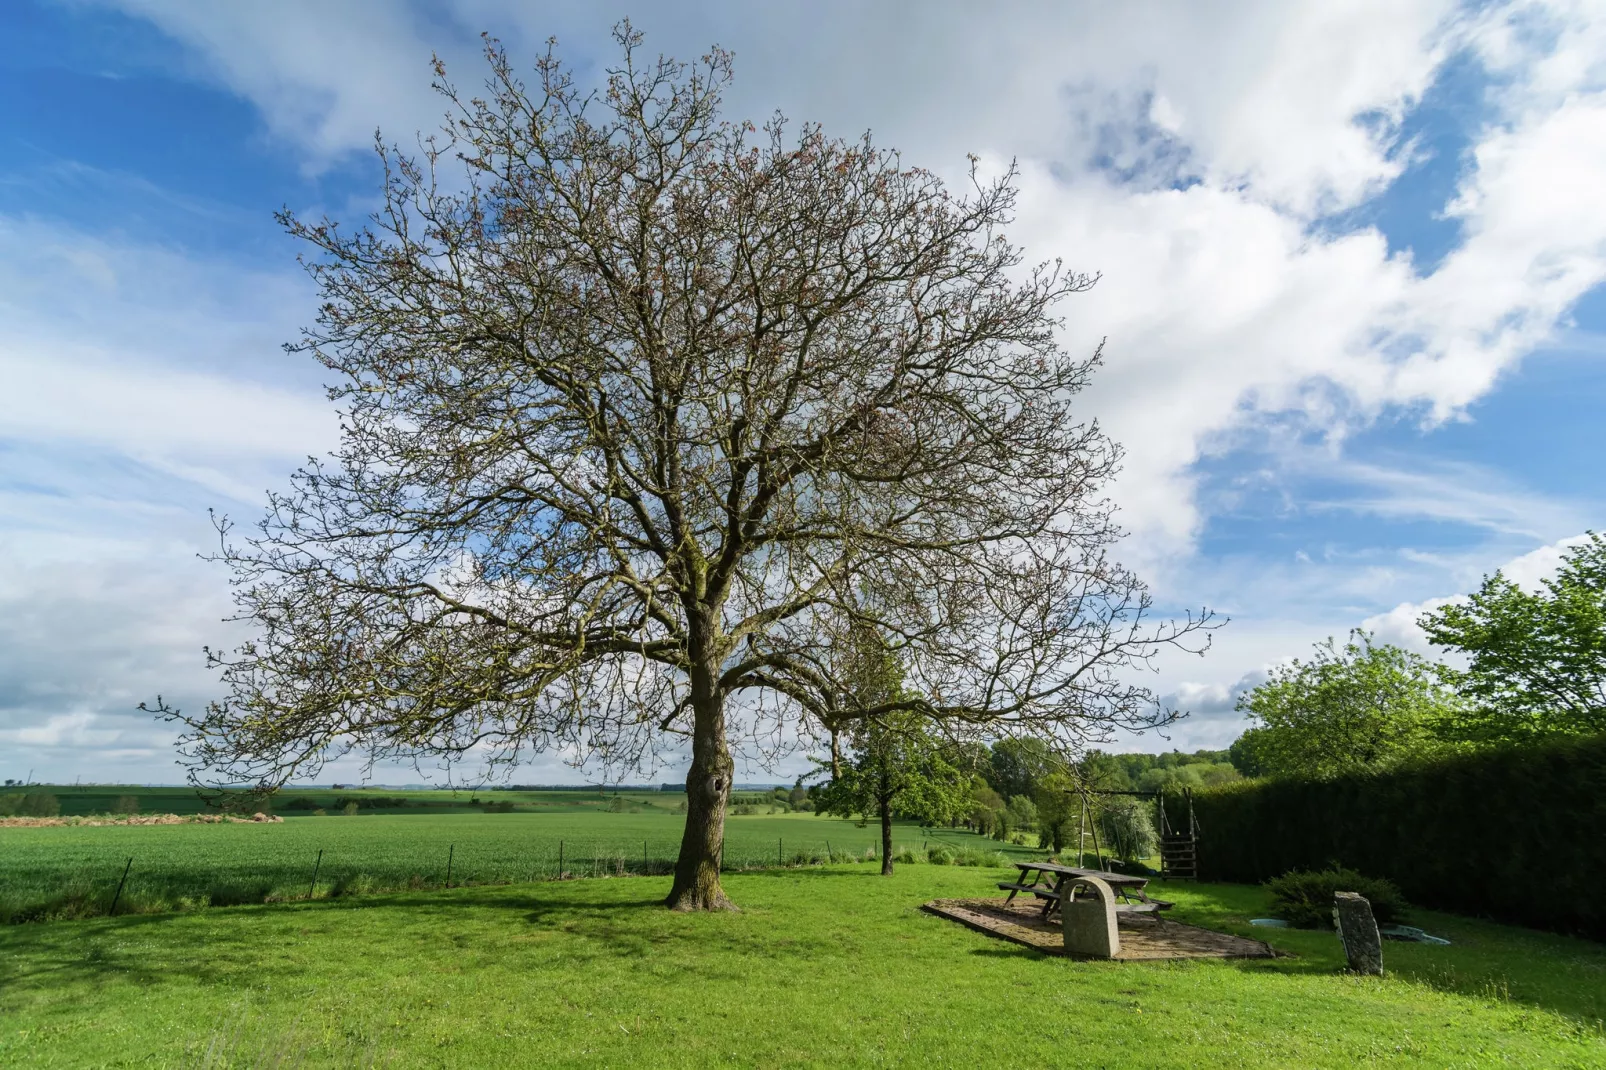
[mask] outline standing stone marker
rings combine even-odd
[[[1358,974],[1383,975],[1381,938],[1368,900],[1356,892],[1335,892],[1334,921],[1344,947],[1350,970]]]
[[[1111,959],[1120,953],[1120,943],[1116,921],[1114,892],[1101,878],[1084,876],[1065,882],[1060,908],[1065,951],[1074,955]],[[1073,888],[1083,894],[1071,899]],[[1090,890],[1094,895],[1085,895]]]

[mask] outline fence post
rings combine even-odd
[[[321,866],[321,856],[324,849],[319,849],[311,879],[309,882],[309,891],[308,896],[309,900],[313,898],[317,874]]]
[[[132,857],[130,857],[125,865],[125,870],[119,882],[114,898],[108,911],[109,916],[114,914],[130,868],[132,863]]]
[[[782,839],[778,836],[777,847],[777,863],[778,867],[784,866],[784,858],[782,844]]]
[[[449,846],[449,854],[448,867],[446,873],[446,885],[449,889],[453,861],[455,850],[455,843]]]
[[[559,853],[559,863],[557,879],[562,881],[564,870],[564,841],[560,838]]]

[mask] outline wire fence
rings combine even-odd
[[[320,847],[299,859],[219,861],[209,866],[158,855],[142,860],[138,850],[109,866],[110,860],[52,873],[0,872],[0,924],[132,913],[154,913],[224,906],[337,898],[354,895],[561,880],[663,876],[673,873],[680,846],[643,841],[633,849],[614,842],[602,844],[560,840],[548,847],[510,856],[447,843],[444,850],[400,858],[393,853]],[[876,847],[788,846],[783,836],[766,852],[749,843],[739,853],[726,852],[719,860],[721,872],[879,862]]]

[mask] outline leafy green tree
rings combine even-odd
[[[1157,841],[1153,818],[1153,803],[1149,800],[1126,796],[1100,796],[1097,818],[1105,844],[1116,857],[1135,862],[1153,854]]]
[[[1022,831],[1029,831],[1037,828],[1038,818],[1038,809],[1034,800],[1028,795],[1018,795],[1010,798],[1006,808],[1012,828]]]
[[[1184,789],[1197,789],[1215,786],[1242,778],[1239,770],[1228,762],[1192,762],[1185,764],[1164,766],[1158,765],[1144,772],[1135,780],[1135,790],[1178,792]]]
[[[1098,790],[1133,790],[1133,776],[1147,768],[1146,755],[1111,754],[1097,750],[1091,750],[1085,754],[1077,764],[1076,771],[1080,780],[1085,786]]]
[[[988,756],[988,766],[984,773],[989,784],[1003,797],[1032,796],[1038,780],[1056,767],[1056,759],[1047,744],[1037,738],[1003,738],[993,743]]]
[[[990,784],[980,777],[975,777],[970,787],[968,803],[963,816],[969,820],[977,832],[986,835],[995,835],[1000,817],[1006,806],[1005,800]]]
[[[1039,846],[1059,852],[1069,843],[1080,817],[1082,801],[1076,782],[1067,771],[1054,771],[1040,779],[1034,799],[1038,812]]]
[[[1444,678],[1469,700],[1451,727],[1457,737],[1478,742],[1521,741],[1556,735],[1606,732],[1606,536],[1591,531],[1584,542],[1565,551],[1558,573],[1536,592],[1527,592],[1497,571],[1465,603],[1448,605],[1424,615],[1419,622],[1435,645],[1464,654],[1470,659],[1467,669],[1444,668]]]
[[[1316,645],[1314,657],[1275,668],[1264,683],[1240,697],[1237,707],[1251,718],[1256,768],[1264,775],[1327,777],[1350,772],[1378,769],[1440,748],[1443,726],[1460,706],[1454,694],[1441,684],[1435,667],[1420,657],[1390,644],[1374,644],[1369,633],[1356,629],[1342,648],[1331,638]]]
[[[882,875],[893,874],[892,819],[897,816],[934,824],[950,821],[971,803],[971,778],[948,761],[940,741],[929,735],[917,715],[891,714],[857,725],[849,737],[851,752],[846,761],[838,761],[835,775],[815,793],[817,809],[824,814],[876,816],[881,824]]]
[[[818,812],[879,818],[882,835],[882,874],[893,873],[891,831],[893,816],[910,817],[929,823],[947,822],[970,807],[973,776],[954,766],[946,747],[928,732],[928,722],[918,713],[895,709],[855,722],[845,735],[851,753],[845,758],[840,752],[840,737],[833,736],[830,763],[819,763],[831,773],[829,781],[815,789],[813,795]],[[864,709],[886,708],[908,697],[901,663],[876,632],[867,628],[850,628],[837,646],[835,675],[852,692],[845,704]]]
[[[1275,734],[1264,728],[1252,727],[1243,732],[1228,750],[1232,766],[1244,777],[1257,777],[1271,775],[1275,760],[1274,752]]]

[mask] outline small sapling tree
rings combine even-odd
[[[912,818],[932,825],[949,821],[969,807],[972,777],[949,762],[941,742],[927,732],[916,715],[889,714],[856,724],[850,734],[850,754],[837,762],[837,773],[816,792],[816,808],[822,813],[873,818],[879,822],[881,834],[881,874],[893,874],[892,830],[894,817]]]
[[[957,768],[928,731],[922,715],[897,709],[855,721],[847,734],[850,753],[845,759],[840,753],[840,740],[833,737],[830,763],[821,763],[831,778],[815,792],[817,808],[821,813],[878,818],[880,826],[882,875],[893,874],[892,823],[894,816],[910,817],[932,824],[949,821],[970,806],[973,777]],[[885,709],[908,699],[901,665],[874,631],[861,625],[850,628],[835,660],[838,669],[834,675],[848,688],[842,704],[847,709]]]

